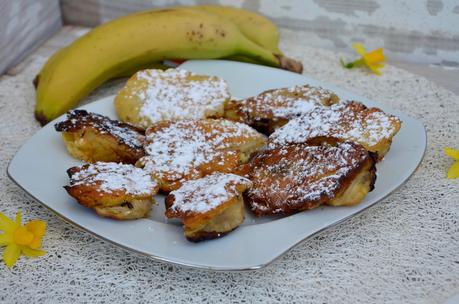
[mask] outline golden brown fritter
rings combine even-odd
[[[245,123],[265,133],[271,133],[277,128],[281,127],[291,119],[303,114],[309,111],[315,107],[328,106],[336,103],[340,100],[337,95],[330,91],[319,87],[314,87],[306,85],[287,88],[268,90],[256,96],[241,100],[234,100],[230,101],[225,104],[225,117],[228,119]]]
[[[155,69],[143,70],[138,72],[130,78],[115,98],[114,104],[117,113],[121,120],[132,124],[140,128],[144,129],[158,122],[169,120],[198,119],[223,117],[224,103],[230,99],[227,83],[219,78],[214,76],[200,75],[177,68],[163,71]]]
[[[109,119],[108,117],[93,113],[89,113],[84,110],[74,110],[67,113],[67,120],[55,124],[56,131],[62,132],[63,138],[70,154],[74,157],[89,162],[105,161],[106,162],[121,162],[134,164],[144,153],[143,147],[144,135],[137,128],[119,121]]]
[[[153,197],[158,191],[158,186],[156,182],[152,180],[150,175],[141,169],[131,165],[98,162],[94,164],[87,164],[80,166],[70,168],[67,172],[70,178],[70,184],[64,187],[70,195],[76,199],[80,204],[89,208],[94,208],[99,215],[116,219],[134,219],[147,216],[151,208]]]
[[[362,145],[369,151],[377,154],[379,160],[381,160],[390,148],[392,139],[400,129],[401,123],[397,117],[385,113],[381,110],[377,108],[368,108],[364,105],[358,102],[345,102],[328,107],[315,108],[302,116],[291,121],[283,127],[276,130],[269,138],[270,146],[284,145],[290,143],[302,143],[310,141],[312,139],[332,137],[341,142],[349,141],[358,143]]]
[[[166,198],[166,216],[169,218],[181,218],[184,225],[184,232],[186,237],[189,241],[196,242],[204,240],[217,238],[225,235],[238,227],[244,221],[244,205],[242,197],[242,193],[251,186],[251,182],[247,179],[234,174],[214,173],[203,178],[184,182],[182,186],[177,190],[171,192]]]
[[[341,143],[334,146],[326,144],[317,146],[312,146],[305,144],[291,144],[262,151],[253,157],[248,164],[244,165],[243,172],[252,181],[253,185],[244,195],[245,201],[253,212],[258,216],[277,214],[289,214],[317,207],[323,204],[336,205],[349,205],[356,204],[362,201],[368,192],[372,190],[376,178],[375,159],[361,145],[354,143]]]
[[[247,162],[251,154],[258,150],[266,144],[266,137],[248,126],[243,124],[221,119],[187,120],[175,122],[170,121],[158,123],[147,130],[146,135],[145,156],[138,161],[137,166],[142,167],[147,171],[151,173],[153,178],[159,182],[160,189],[167,192],[178,189],[183,181],[201,178],[214,172],[232,173],[240,164]]]

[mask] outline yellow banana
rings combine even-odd
[[[202,11],[218,15],[234,23],[243,34],[248,38],[259,45],[271,51],[275,54],[283,55],[278,46],[279,42],[279,32],[275,24],[267,18],[263,16],[247,10],[228,6],[210,5],[199,5],[197,6],[185,6],[173,7],[170,9],[190,9]],[[225,59],[253,63],[261,63],[256,60],[238,55],[225,58]],[[140,70],[145,69],[145,67],[134,67],[127,72],[120,75],[116,75],[115,77],[128,77]],[[159,63],[152,63],[152,66],[159,65],[157,68],[166,68]],[[149,12],[161,12],[163,9],[153,9]]]
[[[123,17],[97,27],[51,57],[40,72],[36,79],[37,86],[35,116],[43,125],[76,105],[95,88],[107,80],[122,74],[131,69],[168,59],[192,59],[221,58],[239,55],[272,66],[286,65],[285,60],[246,38],[233,23],[215,14],[211,14],[195,10],[181,10],[168,9],[160,11],[139,13]]]
[[[275,24],[267,18],[259,14],[246,10],[234,7],[213,5],[200,5],[188,8],[200,10],[216,14],[227,19],[235,24],[244,35],[251,40],[261,46],[273,52],[273,53],[281,55],[282,53],[279,49],[279,32]]]
[[[271,51],[276,54],[283,55],[278,46],[279,42],[279,31],[275,24],[267,18],[259,14],[243,9],[229,6],[213,5],[199,5],[195,6],[180,6],[167,8],[173,10],[196,10],[215,14],[225,19],[234,23],[245,36],[257,44]],[[166,9],[151,9],[153,10],[141,11],[133,14],[142,14],[148,12],[162,12]]]
[[[143,65],[133,66],[129,67],[125,70],[124,71],[120,71],[118,74],[113,76],[112,78],[123,78],[130,77],[140,70],[151,69],[160,69],[164,70],[170,68],[170,67],[161,62],[150,62],[152,63],[147,63]]]

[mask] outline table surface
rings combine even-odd
[[[108,303],[137,302],[182,302],[191,303],[240,302],[259,303],[283,302],[292,303],[443,303],[459,292],[459,227],[458,222],[459,180],[446,180],[446,171],[453,161],[443,154],[442,149],[448,146],[459,148],[459,97],[452,92],[418,75],[390,66],[384,68],[383,75],[378,77],[361,70],[345,70],[340,67],[338,58],[345,55],[308,47],[306,39],[296,32],[282,30],[282,46],[285,53],[302,61],[307,75],[340,86],[365,97],[379,101],[419,119],[425,124],[428,135],[428,146],[424,160],[418,170],[404,186],[374,207],[343,223],[303,242],[283,257],[264,269],[250,272],[217,272],[189,269],[151,260],[102,241],[64,222],[32,199],[6,177],[6,166],[20,146],[41,127],[33,118],[34,96],[32,80],[46,59],[53,51],[75,39],[84,29],[65,26],[61,31],[21,64],[0,78],[0,139],[2,144],[0,168],[0,211],[12,217],[18,209],[22,211],[24,220],[39,218],[48,221],[48,230],[42,246],[49,252],[44,257],[37,259],[21,258],[12,270],[0,264],[0,301],[7,303],[94,302]],[[115,93],[123,84],[125,80],[118,80],[105,85],[90,96],[87,102]]]

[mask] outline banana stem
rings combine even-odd
[[[278,59],[280,64],[280,68],[293,72],[301,74],[303,71],[303,66],[301,62],[287,57],[283,55],[274,54],[274,56]]]
[[[239,57],[244,57],[261,63],[270,66],[278,67],[292,72],[298,73],[302,73],[303,69],[302,63],[293,59],[287,57],[281,54],[275,54],[268,50],[256,44],[248,39],[244,39],[239,53],[232,56]]]
[[[274,54],[274,55],[277,59],[279,63],[276,67],[293,72],[301,74],[303,70],[303,66],[302,63],[296,60],[292,59],[280,54]],[[256,64],[267,64],[265,63],[267,62],[254,59],[255,58],[239,55],[234,55],[236,56],[232,56],[226,57],[226,59],[236,61],[246,62]]]

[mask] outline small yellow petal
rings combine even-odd
[[[459,160],[452,165],[448,171],[448,178],[451,179],[459,178]]]
[[[446,154],[456,160],[459,160],[459,150],[458,150],[451,148],[445,148],[444,151]]]
[[[41,245],[42,237],[40,236],[35,236],[37,237],[33,237],[35,238],[30,242],[29,247],[33,249],[37,249],[41,247]]]
[[[46,228],[46,222],[45,222],[41,220],[31,220],[33,221],[29,221],[26,225],[27,230],[31,232],[36,236],[43,236],[45,232]]]
[[[19,226],[21,227],[17,228],[13,235],[14,242],[20,245],[27,245],[31,243],[33,241],[34,237],[33,233],[29,232],[24,226]]]
[[[377,63],[380,63],[385,61],[385,57],[383,53],[383,49],[381,48],[377,49],[368,53],[363,56],[366,63],[370,65]]]
[[[373,63],[372,66],[378,68],[379,69],[384,67],[386,65],[383,63]]]
[[[21,212],[17,212],[16,217],[16,224],[20,225],[21,223],[22,217]]]
[[[3,256],[4,263],[10,268],[15,264],[20,255],[21,251],[19,246],[13,243],[11,243],[4,249]]]
[[[9,243],[13,242],[13,237],[11,233],[3,233],[5,234],[0,234],[0,246],[4,246],[9,244]]]
[[[46,251],[37,249],[32,249],[28,247],[24,246],[21,246],[21,250],[24,255],[28,257],[38,257],[43,255],[46,254]]]
[[[14,231],[17,227],[16,223],[2,213],[0,211],[0,230],[2,230],[6,232],[10,232]]]
[[[378,75],[381,75],[381,72],[380,72],[378,67],[374,65],[368,65],[368,68],[370,68],[370,70],[374,73]]]
[[[364,45],[361,43],[354,43],[352,46],[357,53],[362,56],[363,56],[367,53],[366,52]]]

